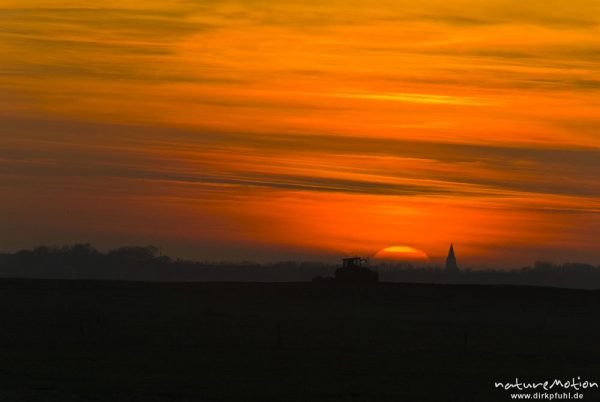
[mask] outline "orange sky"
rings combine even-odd
[[[351,254],[371,255],[388,246],[406,246],[425,251],[437,263],[454,241],[460,265],[487,267],[524,265],[539,260],[600,262],[600,3],[582,0],[343,1],[202,1],[106,0],[99,5],[79,0],[0,0],[0,226],[0,252],[45,244],[90,242],[102,248],[131,244],[156,244],[169,254],[186,258],[239,260],[332,259]]]

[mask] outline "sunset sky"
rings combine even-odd
[[[54,245],[89,242],[102,249],[124,245],[155,244],[171,256],[204,260],[332,260],[352,254],[371,256],[388,247],[426,253],[432,263],[439,263],[453,241],[460,266],[513,268],[539,260],[600,262],[600,2],[589,0],[452,0],[394,1],[123,0],[0,0],[0,253],[43,244]]]

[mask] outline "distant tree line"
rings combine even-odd
[[[317,275],[327,275],[334,271],[336,267],[318,262],[295,262],[291,261],[266,264],[261,264],[250,262],[201,262],[176,259],[161,255],[158,248],[153,246],[140,246],[122,247],[104,252],[98,250],[89,244],[76,244],[71,246],[54,247],[42,246],[9,254],[0,254],[0,277],[26,278],[73,279],[136,280],[145,281],[306,281]]]
[[[416,268],[409,265],[388,265],[379,267],[381,281],[394,282],[435,283],[460,284],[492,284],[538,286],[544,286],[587,289],[600,289],[600,266],[593,266],[589,264],[573,263],[556,264],[549,262],[540,261],[531,266],[510,270],[500,270],[494,269],[476,270],[468,269],[457,272],[449,272],[439,267],[430,267]]]
[[[250,262],[200,262],[175,259],[161,255],[158,248],[153,246],[120,247],[103,253],[89,244],[76,244],[71,246],[53,247],[42,246],[29,250],[22,250],[14,253],[0,254],[0,277],[25,278],[124,280],[145,281],[258,281],[262,282],[309,281],[316,277],[331,277],[339,265],[316,262],[303,262],[289,261],[261,264]],[[557,265],[550,262],[537,262],[534,266],[513,270],[463,270],[457,273],[449,272],[439,267],[416,267],[406,264],[382,264],[371,267],[378,272],[382,282],[400,282],[458,284],[496,284],[545,286],[594,289],[600,289],[600,267],[587,264],[569,263]]]

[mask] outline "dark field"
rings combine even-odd
[[[1,280],[0,291],[0,401],[402,401],[509,401],[509,392],[494,389],[493,381],[512,381],[516,377],[529,381],[580,378],[600,382],[600,292],[503,286],[383,284],[370,286],[300,283],[204,283],[182,284],[44,280]],[[582,391],[585,401],[599,401],[599,391]]]

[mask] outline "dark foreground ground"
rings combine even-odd
[[[463,401],[510,401],[509,392],[494,390],[493,382],[520,379],[531,381],[578,378],[600,382],[600,292],[527,287],[389,284],[363,287],[305,283],[205,283],[183,284],[32,280],[0,280],[0,401]],[[582,391],[585,401],[600,401],[599,391]]]

